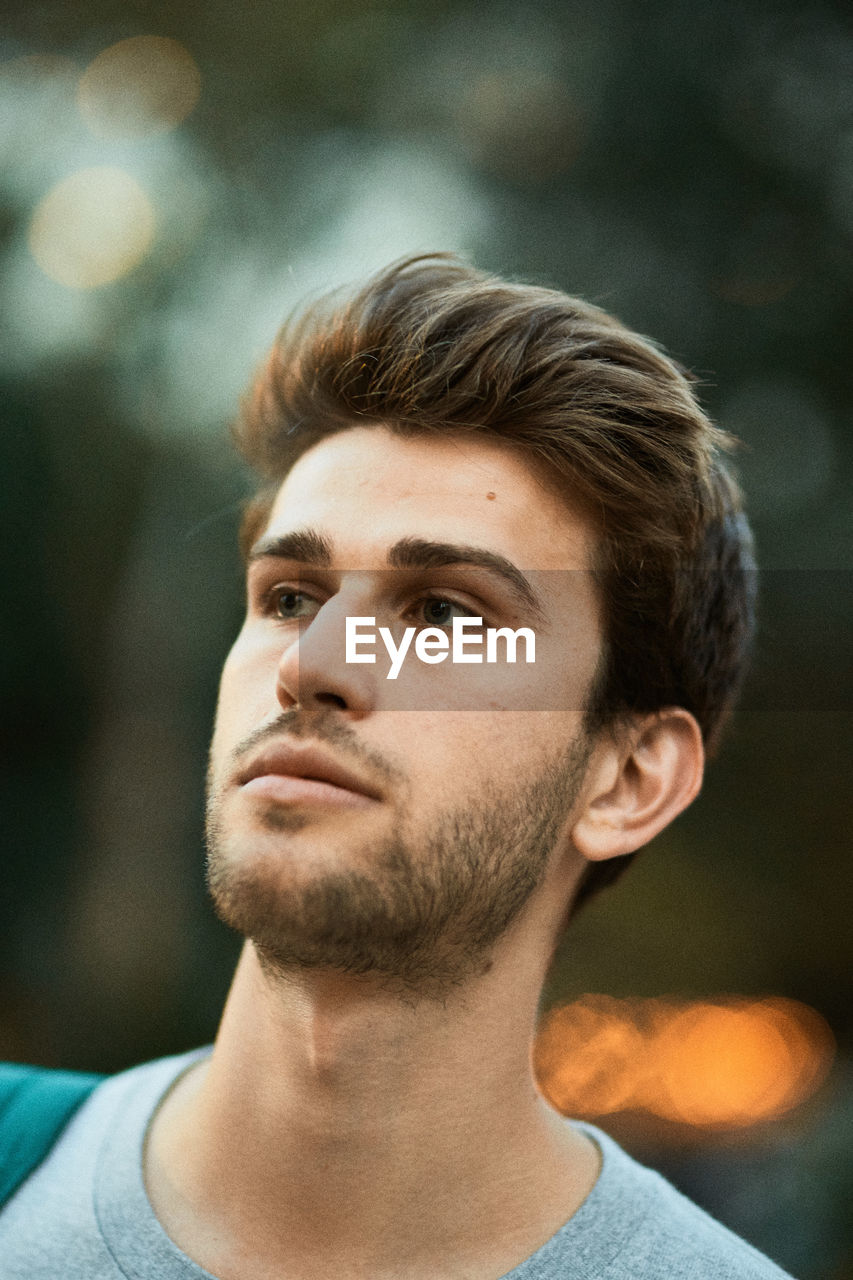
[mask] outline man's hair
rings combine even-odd
[[[554,290],[512,283],[474,269],[450,254],[436,254],[406,258],[375,275],[355,294],[324,296],[284,327],[254,383],[233,430],[237,446],[265,482],[247,508],[241,538],[246,550],[266,522],[276,490],[295,460],[319,439],[354,425],[381,424],[403,435],[473,431],[508,443],[555,478],[569,501],[590,516],[599,534],[596,568],[603,603],[604,652],[584,716],[589,733],[617,726],[633,714],[681,706],[697,717],[708,751],[714,751],[742,680],[753,624],[752,543],[738,488],[720,456],[732,446],[731,437],[713,425],[697,403],[687,375],[654,345],[599,308]],[[590,865],[575,904],[617,877],[630,859],[624,857]]]

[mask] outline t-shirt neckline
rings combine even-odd
[[[170,1239],[153,1211],[144,1183],[143,1164],[144,1144],[150,1121],[166,1094],[186,1071],[212,1051],[209,1046],[178,1056],[162,1059],[130,1074],[137,1077],[122,1100],[117,1118],[105,1138],[98,1155],[94,1189],[95,1213],[103,1241],[121,1272],[130,1280],[151,1280],[152,1275],[167,1280],[218,1280],[188,1256]],[[601,1166],[596,1182],[576,1212],[538,1249],[504,1276],[500,1280],[550,1280],[565,1276],[566,1259],[571,1258],[575,1274],[590,1278],[602,1275],[637,1230],[648,1209],[648,1196],[638,1194],[638,1168],[613,1140],[596,1127],[580,1121],[570,1122],[594,1141],[601,1154]]]

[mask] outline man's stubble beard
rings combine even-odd
[[[578,794],[591,749],[582,731],[567,749],[525,782],[509,788],[488,786],[471,802],[431,814],[429,831],[419,831],[409,808],[401,807],[393,834],[358,855],[371,868],[324,871],[305,884],[282,883],[263,857],[260,875],[252,859],[240,858],[224,825],[221,794],[209,781],[207,816],[207,881],[216,911],[224,922],[252,941],[266,970],[282,975],[320,968],[347,975],[369,975],[404,993],[439,997],[488,967],[493,947],[518,916],[543,877],[560,830]],[[311,818],[272,806],[265,814],[265,843],[278,831],[283,837],[280,858],[287,859],[287,835],[307,828]],[[326,742],[351,741],[349,731],[313,734]]]

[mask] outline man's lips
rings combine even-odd
[[[269,745],[254,755],[237,774],[237,782],[242,787],[283,799],[304,799],[331,800],[346,798],[342,793],[348,793],[353,797],[375,801],[381,798],[376,789],[318,747],[298,743],[278,742]]]

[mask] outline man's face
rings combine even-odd
[[[381,427],[357,427],[323,440],[299,460],[278,492],[268,523],[249,560],[247,618],[224,666],[211,755],[209,790],[209,880],[218,911],[279,967],[318,967],[373,974],[412,988],[443,990],[487,962],[488,954],[540,885],[550,860],[564,851],[589,748],[582,727],[584,701],[595,675],[602,639],[592,574],[593,532],[509,446],[468,436],[402,438]],[[346,617],[374,618],[399,643],[406,628],[450,628],[454,617],[482,616],[485,626],[534,629],[536,661],[497,664],[423,663],[411,648],[393,681],[384,642],[376,643],[374,665],[346,662]]]

